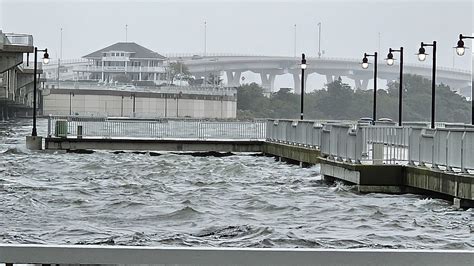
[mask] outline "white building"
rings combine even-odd
[[[74,69],[77,74],[78,79],[90,79],[109,83],[122,80],[139,81],[152,81],[157,84],[165,83],[166,77],[166,72],[164,65],[165,57],[151,50],[132,42],[119,42],[82,57],[90,61],[87,65],[79,66]]]

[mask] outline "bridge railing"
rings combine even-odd
[[[28,46],[33,46],[33,36],[28,34],[7,33],[4,33],[5,37],[8,39],[9,43],[13,45]]]
[[[242,121],[194,119],[174,118],[147,119],[127,118],[93,117],[65,116],[48,116],[48,137],[52,137],[105,138],[129,138],[152,139],[198,139],[202,140],[213,139],[256,140],[264,140],[266,136],[265,120]]]

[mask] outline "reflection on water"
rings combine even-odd
[[[204,157],[166,153],[161,155],[146,153],[118,153],[99,151],[92,154],[79,154],[47,151],[33,152],[25,149],[23,137],[31,132],[29,120],[0,125],[0,243],[82,244],[184,246],[281,247],[368,248],[416,248],[473,249],[474,243],[473,210],[461,211],[453,209],[448,202],[436,199],[427,199],[414,195],[358,194],[352,187],[339,184],[329,186],[322,182],[318,166],[303,169],[296,166],[277,162],[272,158],[247,155],[236,155],[225,157]],[[46,129],[46,121],[40,119],[38,131],[41,136]]]

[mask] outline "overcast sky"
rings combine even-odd
[[[138,43],[161,54],[202,52],[204,48],[204,21],[207,21],[207,52],[258,54],[267,55],[294,55],[294,24],[296,24],[296,50],[299,55],[302,51],[311,56],[317,55],[317,23],[322,22],[322,48],[328,57],[361,58],[363,53],[380,49],[384,56],[389,48],[404,46],[407,52],[406,61],[416,62],[415,54],[421,41],[428,42],[437,40],[439,44],[439,65],[453,67],[453,47],[456,43],[459,33],[469,34],[473,32],[473,1],[293,1],[171,1],[82,1],[78,0],[46,1],[0,0],[0,28],[5,32],[27,33],[33,35],[37,46],[48,48],[56,59],[59,53],[60,28],[63,27],[63,59],[77,58],[116,42],[125,41],[125,25],[128,24],[128,40]],[[470,69],[471,65],[469,57],[454,57],[456,67]]]

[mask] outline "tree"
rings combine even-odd
[[[305,119],[331,119],[356,120],[362,117],[372,117],[373,97],[373,90],[354,90],[340,79],[328,84],[321,90],[315,90],[305,95],[305,103],[304,115]],[[300,96],[292,93],[290,89],[284,88],[272,94],[270,98],[265,97],[262,88],[258,85],[254,83],[240,86],[238,90],[237,108],[239,117],[280,118],[298,119],[300,107]],[[429,121],[431,110],[431,81],[420,76],[412,75],[404,75],[403,110],[403,121]],[[452,91],[450,87],[441,84],[436,86],[436,120],[447,122],[469,122],[471,113],[471,103],[464,97]],[[377,94],[377,118],[386,117],[398,121],[398,82],[388,83],[387,89],[378,89]]]
[[[208,77],[207,75],[206,83],[209,85],[218,85],[222,84],[223,80],[220,76],[219,74],[215,73],[209,73]]]
[[[188,68],[184,63],[177,61],[176,62],[172,62],[168,65],[167,70],[171,83],[172,84],[174,83],[175,79],[180,78],[183,80],[187,80],[191,77],[191,73],[190,73]]]

